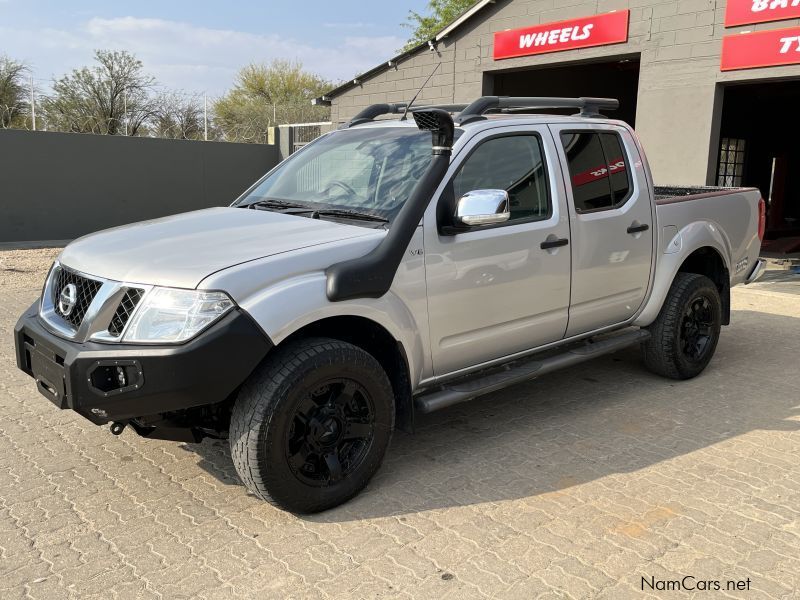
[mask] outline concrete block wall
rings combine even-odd
[[[409,101],[438,61],[442,65],[419,97],[418,103],[467,102],[492,90],[484,88],[484,73],[521,69],[631,55],[641,55],[636,126],[646,148],[656,181],[679,184],[702,184],[710,181],[715,162],[722,94],[719,84],[781,78],[800,77],[800,66],[787,66],[722,73],[719,68],[722,37],[740,32],[800,26],[800,19],[730,28],[724,28],[725,0],[499,0],[484,9],[440,43],[435,53],[424,49],[392,68],[333,98],[332,115],[333,121],[344,122],[366,106],[378,102]],[[494,61],[492,57],[494,32],[624,9],[631,10],[628,43]]]

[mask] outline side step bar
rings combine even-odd
[[[414,398],[416,409],[422,413],[429,413],[523,382],[557,370],[575,365],[616,351],[631,345],[645,341],[650,338],[650,332],[643,329],[636,329],[595,341],[589,341],[558,354],[537,360],[535,358],[521,359],[507,364],[503,370],[482,376],[476,376],[441,386],[430,392],[426,392]]]

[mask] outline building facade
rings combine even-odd
[[[333,122],[345,122],[371,103],[409,101],[433,72],[416,103],[467,103],[482,95],[615,97],[621,101],[620,110],[608,115],[633,124],[644,142],[656,184],[754,185],[770,202],[769,230],[772,237],[800,235],[800,146],[796,141],[800,125],[800,0],[664,0],[483,0],[425,44],[393,58],[331,91],[319,101],[331,104]]]

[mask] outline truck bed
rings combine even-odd
[[[654,186],[654,195],[656,204],[663,204],[686,201],[720,195],[724,195],[739,192],[755,190],[757,188],[737,187],[695,186],[688,186],[666,185],[666,186]]]

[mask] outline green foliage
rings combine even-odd
[[[214,103],[215,123],[231,137],[231,132],[238,132],[237,137],[262,141],[269,127],[280,124],[311,122],[327,119],[329,114],[327,108],[311,106],[311,100],[322,95],[333,87],[332,83],[317,75],[304,71],[301,63],[284,60],[275,60],[268,64],[251,64],[240,70],[234,88]]]
[[[428,14],[422,15],[414,11],[409,11],[409,15],[404,26],[412,29],[413,32],[404,49],[409,49],[431,39],[441,30],[456,19],[474,4],[476,0],[430,0],[428,4]]]
[[[171,91],[158,93],[155,79],[144,71],[142,63],[132,54],[125,51],[96,50],[94,65],[77,69],[53,82],[51,95],[36,97],[37,128],[51,131],[140,136],[198,140],[205,139],[207,126],[209,140],[266,142],[268,128],[277,124],[302,123],[329,120],[329,107],[311,106],[311,100],[322,95],[335,85],[320,76],[304,71],[300,63],[277,59],[269,64],[251,64],[241,70],[232,89],[210,106],[206,116],[203,97]],[[26,77],[27,69],[22,63],[0,56],[0,127],[30,128],[29,92]]]
[[[53,95],[44,99],[43,111],[48,128],[52,130],[117,135],[126,133],[126,127],[128,135],[136,135],[154,114],[156,108],[151,92],[156,80],[144,72],[142,63],[133,55],[125,51],[111,51],[97,50],[95,54],[96,67],[77,69],[53,83]]]
[[[5,56],[0,55],[0,128],[13,127],[23,127],[27,125],[29,109],[29,92],[26,88],[25,76],[28,70],[23,63],[12,60]]]

